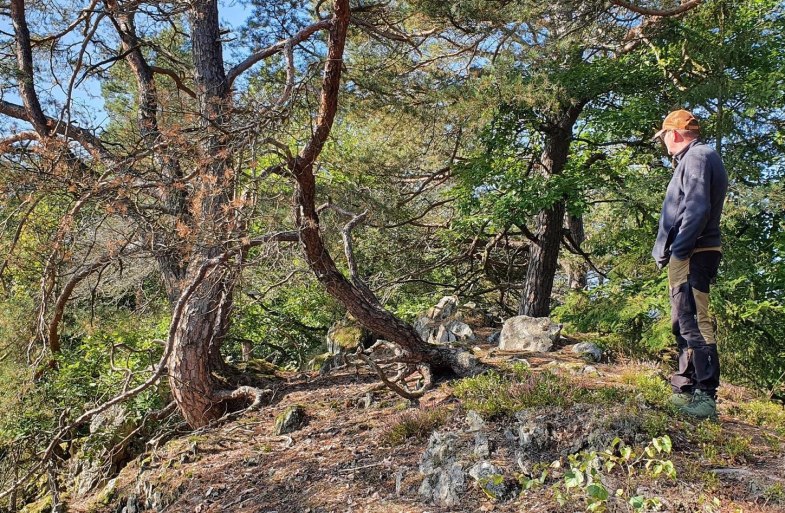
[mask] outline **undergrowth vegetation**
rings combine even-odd
[[[661,377],[648,373],[631,371],[622,375],[621,382],[631,386],[625,387],[611,385],[589,386],[577,380],[549,370],[533,371],[526,365],[521,363],[514,363],[475,377],[465,378],[454,385],[454,395],[461,399],[465,408],[476,411],[486,418],[512,417],[516,413],[525,408],[552,406],[566,408],[577,403],[608,405],[618,405],[635,402],[638,397],[642,397],[646,403],[655,408],[665,409],[670,392],[670,388]]]
[[[759,399],[740,403],[730,408],[729,413],[741,420],[748,422],[757,426],[764,426],[774,431],[780,436],[785,437],[785,407],[782,405],[769,400]]]
[[[452,410],[443,406],[431,408],[410,410],[399,414],[391,419],[382,430],[381,441],[386,445],[393,446],[399,446],[410,440],[416,440],[421,441],[427,439],[433,431],[444,425],[449,419],[452,414]]]
[[[533,372],[524,364],[516,363],[500,371],[493,370],[481,375],[460,380],[454,387],[454,394],[462,400],[465,408],[476,411],[486,418],[512,416],[523,408],[545,406],[549,405],[563,407],[571,405],[580,397],[590,396],[585,389],[577,388],[567,379],[549,371]]]

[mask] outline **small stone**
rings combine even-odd
[[[478,432],[475,436],[475,442],[474,455],[480,458],[486,458],[490,456],[490,442],[487,436],[483,432]]]
[[[518,434],[519,446],[530,451],[538,451],[548,446],[550,442],[550,433],[546,426],[534,422],[520,424]]]
[[[440,325],[437,331],[428,338],[428,343],[435,344],[449,344],[455,342],[458,338],[444,325]]]
[[[300,405],[293,405],[288,407],[280,414],[275,418],[274,432],[275,436],[291,433],[298,430],[305,424],[306,416],[304,407]]]
[[[132,493],[127,497],[126,505],[125,509],[126,513],[138,513],[139,509],[138,504],[138,498],[136,494]]]
[[[485,422],[477,411],[471,410],[466,414],[466,422],[468,426],[467,432],[476,432],[481,430],[485,428]]]
[[[595,344],[587,342],[582,342],[572,346],[572,352],[576,353],[587,360],[594,362],[598,362],[602,359],[603,352],[601,348]]]
[[[458,341],[472,341],[476,338],[473,331],[468,324],[457,320],[453,320],[446,324],[445,327]]]

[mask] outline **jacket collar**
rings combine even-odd
[[[696,145],[701,143],[699,139],[696,139],[693,141],[680,152],[673,157],[677,163],[678,162]]]

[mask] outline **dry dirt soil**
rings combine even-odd
[[[459,506],[448,508],[425,503],[417,491],[423,479],[417,468],[428,439],[415,437],[393,448],[384,442],[386,432],[408,406],[408,402],[380,387],[376,377],[367,372],[348,369],[323,377],[316,374],[281,374],[282,381],[271,405],[214,427],[178,436],[130,463],[119,475],[110,493],[106,489],[70,503],[69,512],[121,512],[130,494],[159,493],[165,513],[269,513],[366,512],[371,513],[475,511],[523,512],[576,511],[575,505],[563,510],[557,506],[550,485],[506,502],[495,502],[470,481]],[[697,426],[687,421],[674,421],[672,433],[677,480],[658,485],[657,492],[665,501],[664,511],[785,512],[785,458],[779,444],[784,441],[765,427],[752,426],[728,415],[733,405],[750,399],[750,394],[742,388],[725,386],[719,403],[721,432],[724,437],[741,437],[749,442],[743,454],[723,459],[721,454],[710,459],[702,449],[689,441],[688,433]],[[466,414],[459,400],[452,395],[452,384],[445,381],[420,400],[420,408],[444,407],[450,410],[446,424],[438,429],[464,431]],[[592,385],[619,384],[618,375],[651,371],[651,364],[628,362],[621,364],[595,364],[600,375],[575,377]],[[287,436],[272,436],[274,417],[294,403],[306,407],[307,425]],[[545,356],[524,355],[535,369],[577,367],[581,362],[565,349]],[[497,366],[511,357],[482,346],[484,362]],[[500,430],[504,427],[490,423],[489,430]]]

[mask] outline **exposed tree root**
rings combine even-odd
[[[242,413],[257,410],[261,407],[262,399],[267,395],[273,395],[272,389],[261,389],[249,386],[241,386],[233,390],[221,390],[214,392],[214,399],[219,402],[244,399],[252,403],[240,412]]]
[[[419,399],[433,386],[434,378],[434,368],[428,363],[421,361],[414,361],[397,345],[385,340],[380,340],[371,347],[365,350],[360,346],[353,355],[349,355],[350,360],[361,360],[378,375],[382,382],[391,390],[402,397],[413,401]],[[467,376],[474,375],[482,371],[483,367],[474,355],[466,351],[448,348],[441,348],[435,347],[434,350],[443,353],[437,361],[442,364],[437,368],[445,374],[451,374],[459,376]],[[384,349],[392,351],[392,355],[382,359],[378,353]],[[416,379],[414,387],[410,385],[412,378]],[[391,376],[391,371],[396,373]]]

